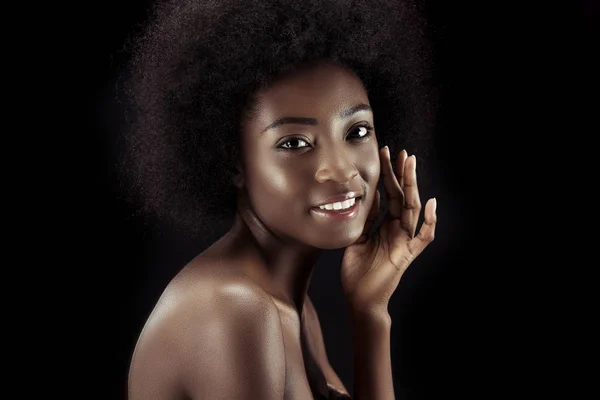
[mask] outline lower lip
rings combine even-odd
[[[339,210],[324,210],[318,207],[311,208],[311,210],[314,214],[325,218],[339,220],[346,220],[355,217],[358,213],[359,206],[361,199],[356,199],[355,203],[351,207],[347,209]]]

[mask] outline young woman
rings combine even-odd
[[[417,229],[422,208],[417,186],[416,157],[402,150],[393,162],[390,149],[414,145],[426,135],[428,111],[424,52],[418,15],[411,5],[386,1],[189,1],[157,3],[152,18],[136,41],[126,86],[132,119],[124,171],[147,211],[202,232],[217,221],[232,219],[231,230],[183,267],[165,289],[142,331],[132,357],[129,378],[129,400],[208,399],[320,399],[349,398],[348,391],[328,362],[317,314],[307,294],[314,266],[321,250],[345,248],[340,278],[351,315],[354,367],[353,399],[394,399],[390,349],[391,319],[386,307],[404,271],[434,238],[436,219],[436,199],[426,201],[422,226]],[[380,226],[374,224],[380,212],[380,179],[386,195],[387,212]]]

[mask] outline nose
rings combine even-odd
[[[323,183],[329,180],[344,184],[352,180],[358,173],[358,171],[351,159],[343,150],[339,151],[335,151],[328,149],[319,168],[315,175],[316,182]]]

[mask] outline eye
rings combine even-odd
[[[281,148],[292,150],[308,147],[308,143],[302,139],[298,138],[290,138],[292,139],[288,140],[279,146]],[[295,146],[300,143],[306,144],[305,145],[299,146]]]
[[[366,138],[370,135],[373,130],[373,127],[368,124],[363,124],[365,125],[360,125],[353,128],[348,136],[350,136],[355,132],[359,133],[357,134],[359,135],[352,137],[349,138],[353,139],[362,139]]]

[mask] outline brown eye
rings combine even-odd
[[[293,138],[283,143],[280,147],[282,148],[291,150],[303,148],[308,146],[307,142],[302,139],[297,138]],[[306,145],[299,146],[295,146],[300,143],[304,143]]]
[[[373,130],[373,128],[369,125],[361,125],[355,127],[348,136],[352,139],[362,139],[366,138],[370,135]]]

